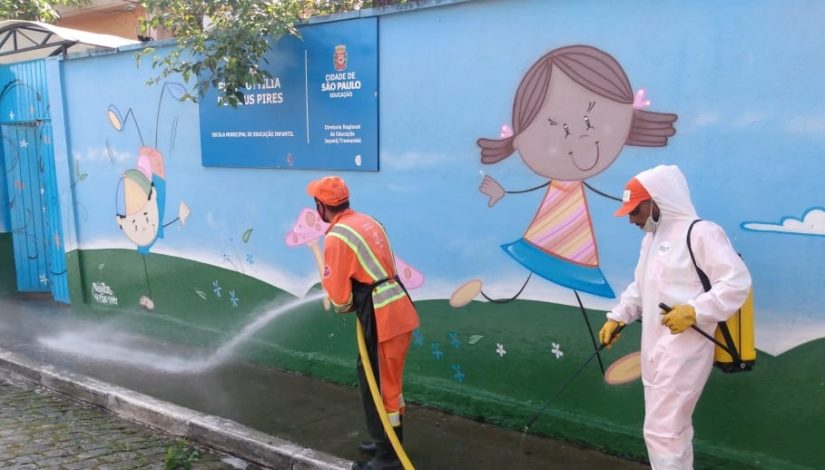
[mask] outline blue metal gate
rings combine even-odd
[[[18,290],[24,292],[51,292],[56,300],[69,303],[69,296],[61,217],[55,171],[52,133],[48,110],[44,61],[34,61],[0,67],[0,132],[2,136],[2,147],[5,164],[11,226]]]

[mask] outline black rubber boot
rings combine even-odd
[[[401,462],[398,458],[388,438],[375,441],[375,454],[372,460],[352,463],[352,470],[402,470],[403,466]],[[399,441],[403,442],[403,426],[397,426],[394,429]]]
[[[375,455],[376,451],[376,446],[375,442],[371,441],[364,441],[359,444],[359,451],[364,454],[371,455]]]
[[[401,425],[396,426],[395,425],[394,430],[399,441],[399,442],[403,444],[403,420]]]

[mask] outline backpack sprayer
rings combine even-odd
[[[751,371],[756,359],[756,351],[754,343],[754,326],[753,291],[751,290],[744,304],[727,320],[718,323],[715,333],[715,339],[697,328],[693,328],[714,343],[717,347],[714,353],[714,365],[724,372],[729,373]],[[712,286],[707,275],[698,265],[691,245],[691,233],[695,224],[703,219],[697,219],[692,222],[688,229],[687,236],[687,247],[693,264],[705,292],[710,291]],[[659,307],[669,311],[669,307],[660,303]]]

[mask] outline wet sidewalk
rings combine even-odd
[[[251,441],[272,439],[294,445],[297,453],[312,454],[311,450],[319,451],[316,459],[320,466],[302,464],[301,468],[348,468],[349,461],[364,458],[357,452],[357,444],[366,437],[358,390],[243,362],[229,362],[196,374],[173,373],[100,358],[96,359],[49,349],[41,339],[61,332],[90,330],[96,327],[74,317],[68,309],[45,299],[0,299],[0,348],[43,364],[136,392],[138,396],[169,402],[171,411],[180,407],[218,418],[211,432],[218,433],[236,423],[253,431],[236,453],[249,449],[249,454],[237,456],[261,462]],[[648,468],[644,464],[625,460],[573,445],[512,431],[418,406],[410,406],[405,421],[405,449],[418,470],[453,469],[528,469],[569,468],[584,469],[609,468],[616,470]],[[212,434],[211,439],[221,439],[220,434]],[[284,463],[266,462],[273,467]],[[152,409],[165,409],[155,403]]]

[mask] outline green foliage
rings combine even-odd
[[[38,21],[52,23],[59,19],[59,15],[55,7],[62,5],[82,6],[88,3],[88,0],[56,0],[52,1],[36,0],[0,0],[0,19],[5,20],[12,19]]]
[[[167,448],[165,464],[165,470],[188,470],[192,468],[192,464],[197,462],[201,456],[199,451],[185,442],[181,441],[178,441]]]
[[[271,76],[261,65],[272,43],[286,34],[299,36],[295,24],[312,17],[407,1],[330,0],[142,0],[141,4],[146,8],[147,16],[142,25],[142,31],[145,36],[152,30],[167,30],[177,38],[176,48],[166,55],[155,55],[155,48],[146,48],[137,54],[138,64],[144,56],[152,56],[152,67],[160,70],[159,75],[149,80],[148,84],[160,83],[171,75],[181,74],[186,84],[195,84],[183,98],[195,102],[211,87],[217,88],[220,102],[235,107],[243,103],[243,90],[250,84],[260,83]]]

